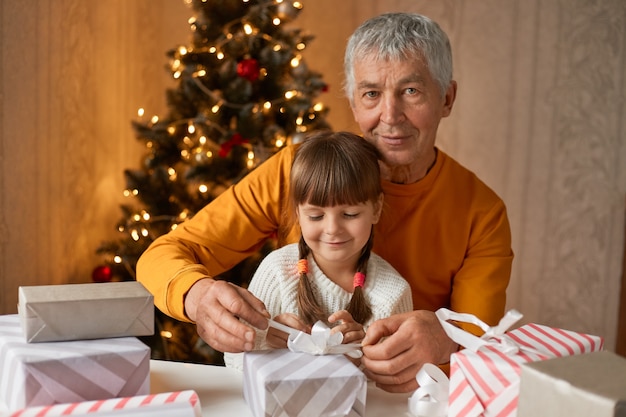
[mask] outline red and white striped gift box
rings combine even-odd
[[[115,417],[136,416],[177,417],[201,417],[201,409],[198,395],[194,390],[181,391],[112,399],[46,406],[31,407],[11,413],[9,417],[49,417],[98,415]]]
[[[528,324],[505,333],[481,338],[481,346],[471,349],[464,349],[451,356],[449,403],[449,417],[511,417],[516,416],[520,382],[521,364],[554,358],[603,350],[603,338],[536,324]]]

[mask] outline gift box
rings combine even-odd
[[[34,406],[97,400],[128,396],[145,395],[149,393],[149,371],[150,349],[135,337],[59,342],[27,343],[23,334],[18,315],[0,316],[0,400],[10,411]]]
[[[532,362],[602,350],[603,338],[550,327],[537,324],[528,324],[510,331],[504,331],[521,318],[521,314],[513,310],[506,315],[497,327],[490,327],[473,316],[465,314],[457,314],[441,308],[436,313],[449,336],[465,348],[451,355],[448,408],[449,416],[477,417],[482,416],[515,416],[517,411],[521,368],[522,364]],[[483,328],[486,332],[481,338],[472,335],[451,324],[448,320],[471,323]]]
[[[145,336],[154,334],[154,308],[153,297],[140,282],[133,281],[123,282],[76,284],[32,286],[19,286],[19,300],[18,309],[27,342],[40,342],[95,339],[130,336]]]
[[[11,413],[8,417],[45,417],[78,416],[143,417],[201,417],[201,409],[198,395],[194,390],[181,391],[112,399],[46,406],[32,407],[24,409]]]
[[[555,417],[626,417],[626,359],[610,352],[605,351],[553,359],[522,365],[518,413],[518,417],[533,417],[543,415]]]
[[[285,349],[269,350],[244,353],[244,370],[243,391],[245,399],[255,417],[285,417],[364,416],[367,391],[367,381],[365,375],[349,360],[343,355],[325,355],[317,356],[307,353],[295,352]]]

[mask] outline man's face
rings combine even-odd
[[[372,54],[354,62],[355,88],[351,103],[354,116],[366,140],[372,142],[383,155],[383,165],[392,171],[398,168],[414,171],[423,170],[421,165],[429,165],[434,159],[434,147],[438,126],[441,118],[450,114],[456,91],[456,85],[453,81],[444,96],[439,86],[431,75],[424,61],[418,57],[406,60],[390,61],[377,61]]]

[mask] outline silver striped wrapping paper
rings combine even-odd
[[[244,397],[255,417],[310,417],[341,416],[364,417],[367,391],[367,380],[364,374],[343,355],[331,355],[315,356],[305,353],[292,352],[286,349],[251,352],[244,353],[244,372],[243,389]]]
[[[28,407],[61,403],[69,403],[149,394],[149,371],[150,349],[135,337],[85,340],[63,342],[27,343],[23,333],[18,315],[0,315],[0,400],[10,411]]]

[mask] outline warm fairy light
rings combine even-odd
[[[301,3],[297,1],[296,1],[292,3],[293,7],[297,9],[302,9],[303,7],[302,3]]]
[[[300,58],[301,57],[297,56],[291,59],[290,65],[294,68],[298,67],[300,63]]]
[[[144,211],[142,213],[142,217],[144,221],[149,221],[150,219],[150,214],[148,212]]]
[[[217,50],[215,46],[213,46],[209,48],[209,52],[211,53],[215,53]]]
[[[172,135],[176,132],[176,128],[173,126],[168,126],[167,130],[168,134]]]
[[[288,91],[284,95],[286,99],[290,99],[296,96],[297,92],[298,91],[292,90]]]
[[[123,232],[125,229],[123,225],[119,225],[121,226],[118,226],[118,230],[119,232]]]
[[[245,24],[243,28],[244,28],[244,32],[248,35],[252,34],[253,30],[252,31],[252,26],[249,24]]]
[[[122,263],[122,259],[119,255],[115,255],[117,256],[114,256],[113,261],[118,264]]]
[[[137,222],[141,220],[141,215],[139,214],[135,214],[131,217],[133,217],[133,220]]]
[[[314,110],[318,112],[323,110],[324,106],[322,103],[316,103],[313,107]]]
[[[187,159],[189,157],[189,153],[188,150],[184,150],[186,149],[182,150],[181,151],[181,156],[185,159]]]
[[[281,22],[280,18],[276,17],[272,20],[272,22],[275,26],[279,26],[281,23]]]
[[[206,193],[208,190],[208,186],[204,184],[201,184],[198,188],[201,193]]]
[[[166,330],[162,330],[160,333],[160,336],[167,339],[171,339],[173,336],[172,332]]]
[[[212,113],[214,113],[214,114],[218,112],[220,108],[219,102],[218,104],[215,104],[211,109]]]
[[[177,224],[173,224],[170,226],[170,230],[172,230],[172,231],[176,229],[178,226]]]
[[[135,229],[133,229],[130,234],[133,240],[138,241],[140,239],[139,232]]]
[[[219,52],[217,55],[217,57],[220,61],[221,60],[224,58],[224,54],[223,52]]]
[[[187,129],[189,134],[194,134],[196,129],[194,124],[191,123],[189,124]]]
[[[175,169],[171,167],[167,170],[170,182],[171,181],[175,181],[177,178],[177,173]]]
[[[179,59],[175,59],[172,64],[172,68],[175,69],[176,69],[180,68],[181,64],[181,61]]]
[[[282,46],[278,44],[274,45],[272,49],[273,49],[274,52],[277,52],[281,50],[282,48]]]
[[[270,110],[272,106],[271,102],[270,101],[266,101],[263,105],[263,108],[266,110]]]
[[[199,143],[203,145],[206,144],[207,140],[206,136],[202,135],[199,139]]]
[[[305,49],[306,46],[304,42],[301,42],[296,45],[296,49],[300,50],[300,51]]]
[[[282,138],[278,138],[277,140],[276,138],[275,146],[280,148],[281,147],[284,145],[284,140]]]
[[[141,231],[141,235],[144,237],[148,237],[149,233],[150,232],[146,229],[148,228],[142,228]]]
[[[173,75],[174,79],[176,79],[180,78],[181,74],[182,74],[181,71],[176,71]]]
[[[151,119],[151,123],[155,124],[159,121],[159,117],[156,115],[154,115]]]
[[[298,116],[296,119],[296,125],[302,125],[303,120],[302,116]]]
[[[139,108],[137,112],[137,113],[139,117],[143,117],[145,113],[145,109],[143,108]]]
[[[188,19],[188,22],[190,25],[195,24],[196,20],[196,18],[197,17],[193,16]]]
[[[182,55],[186,55],[188,51],[187,50],[185,46],[180,46],[179,49],[179,53]]]
[[[178,215],[179,219],[183,220],[187,219],[188,215],[189,215],[189,211],[186,209],[185,209]]]
[[[199,77],[203,77],[207,74],[206,70],[202,69],[198,71],[194,74]]]

